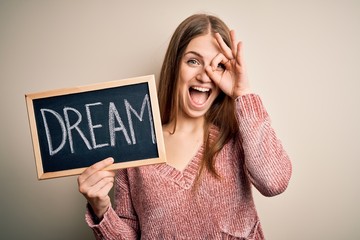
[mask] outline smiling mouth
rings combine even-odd
[[[211,93],[211,89],[202,87],[198,87],[194,86],[195,87],[190,87],[189,90],[190,96],[193,102],[198,105],[202,105],[206,102],[209,97]]]

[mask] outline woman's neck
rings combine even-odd
[[[203,143],[204,127],[205,118],[189,118],[178,116],[176,123],[173,121],[168,124],[163,126],[164,139],[165,143],[167,160],[167,164],[180,171],[183,171],[197,153]]]
[[[198,118],[190,118],[181,114],[180,113],[177,117],[176,124],[174,120],[168,124],[164,127],[165,130],[170,132],[173,133],[178,132],[192,134],[200,132],[203,132],[204,125],[205,123],[205,119],[204,117]]]

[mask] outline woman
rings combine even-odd
[[[270,125],[270,119],[258,95],[251,93],[244,69],[242,55],[242,42],[236,43],[235,35],[218,17],[201,14],[196,14],[184,20],[175,31],[168,48],[161,71],[158,92],[167,158],[167,163],[119,170],[115,172],[102,170],[114,161],[110,158],[99,162],[88,168],[78,179],[79,189],[88,201],[86,220],[98,239],[265,239],[254,204],[251,189],[252,184],[265,196],[272,196],[282,193],[287,187],[291,174],[291,162]],[[114,208],[108,194],[114,184]]]

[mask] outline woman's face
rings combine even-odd
[[[214,57],[220,52],[219,46],[214,37],[210,34],[206,34],[195,38],[190,41],[180,62],[179,75],[179,84],[180,110],[185,116],[194,118],[203,117],[210,107],[218,95],[220,91],[214,82],[210,79],[205,70],[205,67],[209,66]],[[224,69],[220,65],[218,71],[223,71]]]

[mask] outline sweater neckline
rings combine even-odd
[[[166,163],[159,164],[155,166],[161,176],[168,179],[172,181],[181,187],[185,189],[190,189],[193,185],[200,169],[200,165],[203,157],[205,147],[203,143],[195,155],[190,161],[186,167],[181,171],[171,166]],[[219,132],[218,128],[211,124],[209,131],[210,137],[210,141],[214,141]]]
[[[185,168],[181,171],[170,165],[166,163],[155,165],[156,168],[162,177],[164,177],[172,181],[181,187],[185,189],[190,189],[194,183],[199,170],[201,161],[204,151],[204,144],[202,144],[199,149],[195,155],[190,161]]]

